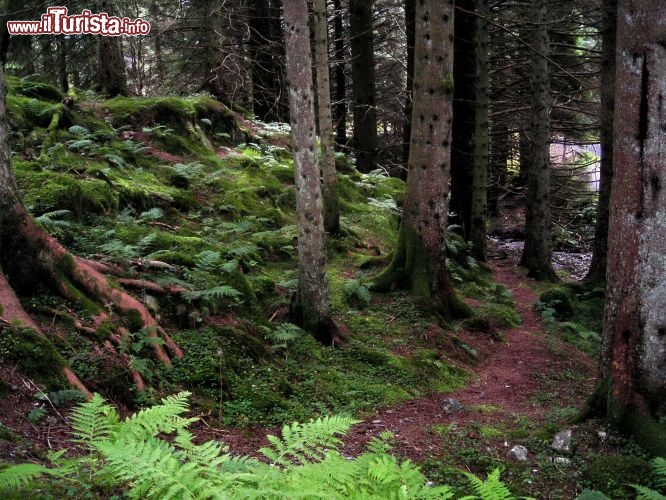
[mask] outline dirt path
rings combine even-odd
[[[512,262],[502,261],[494,266],[494,279],[511,290],[523,322],[518,328],[503,330],[505,342],[486,345],[486,358],[480,360],[471,380],[464,388],[449,394],[437,394],[407,402],[397,407],[381,410],[353,428],[347,440],[345,452],[354,455],[361,452],[366,441],[384,430],[392,431],[400,444],[395,450],[402,456],[421,461],[438,454],[447,438],[440,432],[434,432],[433,427],[450,425],[455,422],[459,428],[471,422],[496,426],[511,426],[522,417],[527,417],[538,426],[546,415],[559,407],[577,407],[593,389],[595,368],[592,360],[570,346],[546,336],[539,316],[532,307],[537,299],[530,286],[530,279],[519,276]],[[455,398],[463,404],[466,411],[447,413],[441,403],[446,398]],[[567,374],[579,374],[575,383],[567,383]]]

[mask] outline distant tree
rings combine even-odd
[[[451,162],[451,134],[453,79],[452,42],[454,12],[452,3],[438,0],[424,0],[416,3],[416,29],[414,90],[411,141],[405,201],[398,239],[391,263],[374,281],[373,289],[386,292],[395,286],[409,289],[413,295],[423,298],[445,317],[466,316],[470,311],[457,297],[446,268],[445,244],[448,209],[447,201]]]
[[[618,0],[613,162],[614,168],[610,206],[608,241],[608,266],[603,337],[601,381],[597,395],[596,408],[607,415],[608,419],[621,429],[630,434],[648,451],[666,457],[666,427],[657,421],[666,415],[666,293],[666,195],[664,189],[666,178],[664,119],[664,96],[666,92],[666,24],[654,21],[666,18],[666,3],[648,0]]]
[[[317,120],[320,137],[321,153],[322,187],[324,228],[329,233],[337,233],[339,229],[339,215],[338,200],[331,108],[328,47],[328,29],[326,0],[313,0],[313,14],[315,38],[315,49],[318,110]]]
[[[528,269],[528,276],[551,282],[557,279],[551,263],[551,225],[550,202],[550,116],[551,102],[548,60],[549,46],[547,22],[548,14],[548,0],[533,0],[531,22],[533,28],[532,51],[532,107],[530,131],[531,148],[529,160],[526,221],[526,240],[520,264]]]
[[[601,31],[602,41],[601,84],[600,141],[601,150],[600,165],[599,196],[596,219],[595,234],[591,264],[585,279],[590,282],[604,282],[606,278],[608,235],[608,225],[609,209],[613,171],[613,124],[615,81],[615,73],[616,65],[615,61],[617,18],[617,0],[602,0],[602,27]]]
[[[333,111],[335,126],[335,137],[336,145],[339,149],[345,147],[347,142],[347,137],[346,133],[347,125],[347,114],[345,62],[346,47],[345,42],[343,17],[344,13],[342,4],[342,0],[333,0],[334,12],[334,52],[335,98],[333,106]]]
[[[472,170],[472,189],[469,240],[472,244],[471,256],[480,261],[486,261],[486,231],[489,155],[489,80],[488,63],[489,35],[488,20],[490,13],[488,0],[476,0],[477,8],[475,46],[475,115],[474,147]]]
[[[375,168],[377,148],[377,124],[375,78],[375,66],[373,32],[373,0],[349,0],[352,71],[352,82],[354,95],[353,116],[353,149],[356,155],[358,169],[364,172],[369,172]]]
[[[316,334],[319,339],[325,342],[331,342],[334,336],[334,325],[331,319],[329,309],[328,281],[326,271],[326,254],[319,164],[317,158],[316,130],[312,86],[312,65],[307,0],[288,0],[284,5],[285,40],[291,124],[294,156],[298,228],[298,286],[293,311],[296,321],[305,329]]]
[[[95,85],[97,90],[111,97],[128,95],[128,90],[125,63],[122,47],[122,37],[118,36],[98,36],[98,47],[97,70],[95,77]],[[105,12],[112,16],[117,14],[113,0],[98,0],[98,12]]]

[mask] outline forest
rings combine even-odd
[[[263,498],[665,499],[666,491],[666,200],[660,197],[666,166],[666,2],[639,0],[93,0],[0,0],[0,499]]]

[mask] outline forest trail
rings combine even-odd
[[[451,439],[441,430],[468,427],[468,438],[480,438],[479,427],[488,425],[495,429],[508,431],[520,425],[542,426],[546,417],[561,409],[578,407],[593,390],[596,370],[594,361],[573,347],[545,333],[542,321],[533,306],[537,299],[533,289],[534,281],[518,274],[514,262],[502,259],[492,265],[494,279],[511,290],[522,321],[520,327],[502,330],[505,340],[494,342],[488,340],[479,350],[482,354],[466,386],[458,391],[446,394],[435,394],[406,402],[396,407],[380,410],[353,428],[347,437],[344,452],[351,455],[359,454],[368,440],[383,431],[390,431],[395,434],[397,443],[395,451],[402,456],[419,461],[438,456]],[[464,405],[464,411],[447,413],[441,403],[448,398],[454,398]],[[492,444],[507,449],[497,450],[503,455],[516,443],[497,435]]]

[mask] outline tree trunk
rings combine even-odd
[[[177,357],[183,357],[183,352],[157,323],[141,302],[120,289],[111,285],[106,278],[85,261],[72,255],[53,238],[37,226],[21,202],[11,164],[5,101],[6,89],[3,70],[0,66],[0,314],[4,322],[14,327],[18,324],[42,335],[38,326],[23,309],[14,290],[32,292],[36,283],[49,284],[66,298],[81,303],[91,315],[94,326],[99,327],[106,321],[110,321],[105,305],[122,314],[132,314],[140,319],[147,334],[154,338],[161,337],[169,351]],[[61,369],[64,376],[72,384],[89,395],[86,388],[62,359]],[[169,356],[164,349],[161,342],[154,342],[154,351],[157,358],[167,364],[171,363]],[[128,332],[119,326],[112,335],[112,339],[120,343],[120,338]],[[133,373],[134,381],[140,390],[144,385],[139,373]]]
[[[414,60],[415,30],[415,4],[416,0],[405,0],[404,4],[406,29],[407,61],[405,98],[403,131],[403,163],[407,165],[409,158],[411,131],[412,106],[413,94]],[[406,171],[403,177],[406,178]]]
[[[331,234],[339,232],[339,213],[335,162],[331,110],[328,47],[328,30],[326,0],[314,0],[314,20],[316,67],[317,75],[318,119],[322,159],[322,186],[324,229]]]
[[[532,20],[534,28],[532,63],[532,106],[530,131],[531,145],[528,178],[527,210],[526,215],[526,238],[524,250],[521,259],[521,265],[527,268],[529,276],[542,281],[557,281],[551,262],[551,226],[549,186],[550,182],[550,129],[549,125],[550,105],[550,91],[548,62],[549,44],[547,26],[548,0],[533,0],[532,5]]]
[[[615,60],[617,17],[617,0],[602,0],[602,39],[601,84],[600,141],[601,148],[599,194],[592,260],[585,280],[589,282],[605,282],[606,277],[609,209],[613,171],[613,138],[614,82],[616,65]]]
[[[353,129],[353,149],[356,155],[358,169],[363,172],[370,172],[375,168],[377,148],[377,129],[375,77],[373,30],[372,0],[350,0],[349,4],[351,35],[352,67],[352,80],[354,95]]]
[[[470,240],[472,200],[472,171],[475,143],[475,80],[476,76],[475,71],[476,58],[475,49],[475,23],[474,8],[475,0],[455,0],[456,6],[464,9],[456,12],[454,50],[454,82],[451,169],[451,210],[454,214],[454,222],[462,226],[465,240]]]
[[[453,80],[452,47],[453,21],[454,15],[452,2],[442,2],[438,0],[417,1],[414,89],[411,142],[405,201],[397,246],[392,261],[386,270],[375,279],[373,288],[378,291],[386,291],[396,286],[410,289],[413,295],[426,299],[432,306],[446,317],[464,316],[469,312],[466,306],[457,298],[446,269],[445,241],[448,210],[447,201],[451,162],[451,136]]]
[[[602,358],[601,387],[607,387],[607,416],[621,429],[630,433],[649,451],[662,456],[666,455],[666,431],[655,419],[666,415],[666,293],[666,196],[662,191],[666,181],[666,164],[663,159],[666,146],[664,100],[666,93],[666,25],[654,21],[666,18],[666,3],[644,0],[619,0],[618,5],[613,159],[614,169],[610,206],[608,241],[608,265]]]
[[[293,312],[297,322],[305,329],[316,334],[321,341],[330,342],[333,334],[329,310],[328,283],[326,272],[326,256],[322,208],[320,174],[317,157],[315,122],[312,87],[312,65],[309,34],[307,0],[291,0],[284,3],[284,11],[287,73],[289,84],[289,96],[296,183],[298,230],[298,288]]]
[[[347,143],[346,131],[347,123],[346,81],[345,72],[345,45],[343,23],[343,13],[341,0],[334,0],[334,33],[335,39],[334,43],[335,49],[335,102],[334,106],[335,124],[335,140],[338,148],[344,148]]]
[[[507,164],[510,154],[510,140],[508,128],[504,122],[500,121],[495,121],[492,126],[492,132],[490,138],[490,159],[491,181],[488,196],[488,212],[494,216],[499,215],[499,201],[502,189],[506,185],[508,169]]]
[[[472,182],[472,194],[470,239],[472,246],[471,254],[476,260],[486,262],[486,230],[488,181],[489,155],[489,83],[488,54],[489,34],[487,20],[490,15],[488,0],[477,0],[477,9],[475,47],[476,61],[476,91],[475,96],[476,106]]]
[[[128,95],[128,90],[124,59],[123,54],[121,36],[99,36],[98,45],[98,62],[95,83],[98,91],[103,93],[111,97]],[[98,6],[99,12],[105,12],[111,15],[117,15],[112,0],[99,0]]]

